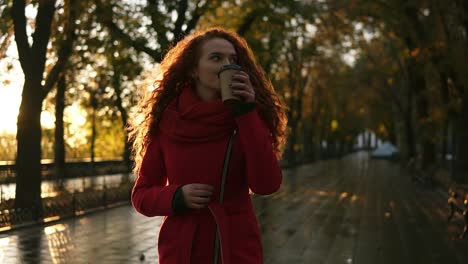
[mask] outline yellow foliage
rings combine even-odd
[[[333,132],[337,130],[339,128],[339,124],[337,120],[332,120],[331,123],[330,128],[331,126],[331,131]]]
[[[378,128],[378,132],[384,135],[388,134],[387,133],[387,130],[384,124],[382,123],[380,123]]]

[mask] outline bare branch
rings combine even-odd
[[[28,59],[31,58],[31,50],[29,45],[28,40],[26,29],[25,4],[25,0],[13,0],[12,13],[13,18],[15,39],[18,51],[20,63],[23,70],[25,74],[30,74],[32,71],[32,64],[28,63]]]
[[[135,40],[133,39],[113,22],[112,17],[113,17],[112,10],[109,6],[104,6],[101,0],[95,0],[98,16],[98,18],[102,24],[108,28],[113,38],[117,39],[124,42],[128,45],[132,47],[139,52],[143,52],[152,57],[155,62],[160,62],[162,55],[160,51],[152,49],[146,46],[147,40],[143,39],[139,39]],[[158,39],[160,34],[158,32]]]
[[[203,6],[199,7],[199,1],[197,1],[195,10],[193,11],[191,19],[187,22],[187,26],[184,32],[183,33],[184,36],[190,33],[196,26],[199,20],[203,14],[207,11],[210,6],[210,3],[213,1],[206,1]]]
[[[148,0],[148,10],[150,13],[152,24],[153,29],[157,32],[157,36],[158,44],[162,47],[161,50],[163,50],[167,47],[169,46],[169,41],[165,33],[167,30],[166,26],[164,24],[165,20],[160,20],[164,17],[163,16],[159,11],[158,9],[159,1],[155,0]],[[158,61],[162,60],[160,58]]]
[[[245,16],[241,25],[238,29],[237,32],[240,36],[244,36],[250,28],[260,12],[258,10],[254,9]]]
[[[43,97],[45,98],[57,81],[60,74],[63,70],[65,66],[68,59],[72,53],[72,48],[74,43],[76,39],[75,28],[76,30],[76,21],[78,14],[77,10],[80,9],[76,8],[77,0],[69,0],[68,11],[68,15],[66,23],[64,27],[64,38],[62,39],[58,53],[58,59],[56,63],[51,70],[47,77],[43,90]]]
[[[39,5],[37,14],[36,19],[36,26],[35,30],[33,34],[33,43],[31,49],[31,51],[38,60],[33,62],[35,66],[34,71],[40,72],[44,72],[47,49],[51,32],[51,24],[54,16],[55,10],[55,0],[45,0],[43,1],[39,1]]]
[[[173,30],[174,36],[174,41],[178,41],[179,39],[183,37],[182,34],[183,33],[182,28],[183,25],[186,20],[185,14],[187,10],[188,6],[187,0],[181,0],[179,3],[177,11],[178,16],[174,26],[174,32]]]

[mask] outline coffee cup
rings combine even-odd
[[[239,72],[242,68],[241,66],[234,64],[230,64],[222,66],[218,73],[218,76],[220,81],[221,97],[223,102],[228,105],[231,105],[239,101],[240,101],[240,97],[233,95],[231,86],[230,85],[232,82],[232,77],[235,73]]]

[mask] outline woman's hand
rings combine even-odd
[[[248,74],[242,71],[238,72],[232,76],[232,80],[231,87],[234,95],[241,97],[245,100],[243,101],[247,103],[255,102],[255,93],[254,88],[252,85]]]
[[[210,201],[213,193],[213,186],[204,184],[188,184],[181,187],[186,207],[194,209],[201,209],[206,207]]]

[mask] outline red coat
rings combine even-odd
[[[263,195],[271,194],[279,189],[282,179],[281,171],[272,147],[272,137],[256,109],[235,119],[219,100],[204,102],[194,97],[193,92],[182,92],[181,99],[169,106],[161,123],[161,131],[154,136],[144,157],[138,177],[132,192],[132,203],[136,210],[145,216],[165,216],[158,238],[159,263],[164,264],[212,263],[216,223],[218,224],[221,240],[221,256],[223,264],[252,263],[263,263],[263,258],[259,228],[253,209],[249,193],[249,188],[255,193]],[[190,183],[210,184],[216,188],[208,208],[197,210],[191,209],[181,214],[175,214],[172,209],[172,199],[177,188]],[[238,130],[227,177],[224,204],[219,204],[220,178],[224,157],[228,141],[233,128]]]

